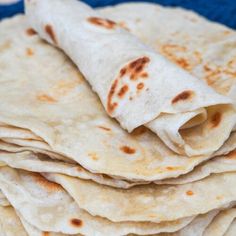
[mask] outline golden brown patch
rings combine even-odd
[[[97,25],[103,27],[107,29],[112,29],[116,27],[118,25],[115,22],[108,19],[105,19],[97,17],[89,17],[87,20],[91,23],[95,25]]]
[[[127,154],[133,154],[137,151],[135,149],[128,146],[122,146],[120,149]]]
[[[218,112],[214,113],[214,114],[211,118],[210,123],[211,121],[211,127],[214,128],[218,126],[221,120],[221,113],[219,112]]]
[[[11,41],[9,40],[7,40],[1,44],[0,45],[0,52],[2,52],[10,48],[11,46]]]
[[[139,127],[133,130],[131,134],[134,135],[141,135],[147,132],[148,129],[146,127],[142,126]]]
[[[42,102],[53,103],[57,102],[54,98],[46,94],[41,94],[37,96],[37,99]]]
[[[116,79],[112,85],[110,91],[108,95],[107,108],[108,113],[112,113],[118,104],[116,103],[112,103],[112,100],[113,96],[115,93],[116,88],[118,84],[118,80]]]
[[[26,34],[30,36],[36,35],[37,33],[33,28],[29,28],[26,30]]]
[[[217,200],[222,200],[223,198],[223,196],[219,196],[221,195],[217,196],[216,197]]]
[[[125,85],[119,90],[118,95],[119,97],[123,97],[129,89],[128,85]]]
[[[57,192],[62,190],[61,186],[58,184],[50,181],[44,178],[44,177],[37,173],[31,173],[31,175],[35,182],[45,189],[50,192]]]
[[[53,30],[53,28],[50,24],[46,24],[48,25],[45,25],[45,31],[49,36],[54,43],[57,44],[57,40],[55,34]]]
[[[48,232],[44,232],[43,231],[42,236],[50,236],[50,233]]]
[[[29,56],[33,56],[34,54],[34,52],[32,48],[26,48],[26,55]]]
[[[125,22],[121,21],[123,22],[119,22],[118,25],[122,28],[128,31],[130,31],[130,30],[127,26]]]
[[[194,194],[193,191],[189,190],[186,192],[186,195],[191,196]]]
[[[142,82],[138,84],[137,87],[138,90],[142,90],[144,87],[144,82],[143,84]]]
[[[99,159],[96,153],[94,152],[90,153],[88,153],[88,156],[92,158],[92,160],[97,161]]]
[[[111,129],[103,126],[99,126],[97,127],[106,131],[111,131]]]
[[[227,158],[232,159],[236,159],[236,150],[234,150],[230,152],[226,155]]]
[[[74,218],[75,219],[71,219],[71,221],[70,221],[73,226],[77,227],[81,227],[83,224],[82,220]]]
[[[191,71],[194,67],[202,62],[202,58],[200,53],[197,51],[191,51],[184,46],[173,44],[165,44],[161,46],[160,51],[163,55],[176,64],[186,70]]]
[[[189,90],[185,90],[187,91],[184,91],[179,94],[175,97],[173,98],[172,103],[173,104],[174,104],[180,101],[184,101],[190,99],[193,95],[193,91]]]
[[[147,73],[143,71],[145,67],[150,60],[148,57],[143,57],[135,60],[131,62],[120,70],[119,77],[114,81],[108,94],[107,105],[107,112],[111,114],[115,109],[118,105],[118,102],[112,102],[112,101],[115,96],[116,95],[118,99],[120,99],[124,97],[127,92],[128,92],[129,88],[127,84],[121,85],[121,88],[118,89],[119,81],[120,83],[125,76],[129,76],[130,80],[132,81],[136,81],[140,78],[147,78],[148,74]],[[141,86],[141,82],[138,86],[136,84],[137,90],[140,90],[142,85]],[[130,97],[129,100],[130,100],[134,99]]]

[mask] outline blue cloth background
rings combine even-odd
[[[222,23],[232,28],[236,29],[236,0],[147,0],[150,2],[155,2],[167,6],[181,6],[187,9],[191,9],[208,18],[208,19]],[[14,4],[8,5],[0,5],[0,19],[12,16],[17,13],[23,12],[23,1]],[[123,2],[126,2],[126,0],[83,0],[93,7],[112,5]]]

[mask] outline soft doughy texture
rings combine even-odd
[[[232,209],[227,209],[220,212],[213,220],[208,226],[205,231],[204,230],[203,236],[224,236],[231,224],[236,217],[236,208],[230,208]]]
[[[32,27],[37,31],[42,38],[62,49],[69,55],[98,94],[108,114],[117,119],[123,127],[130,131],[144,124],[157,134],[169,148],[180,154],[186,154],[190,156],[204,154],[209,155],[220,147],[228,137],[236,122],[235,112],[232,106],[221,105],[232,103],[225,97],[221,96],[204,83],[168,61],[162,56],[140,42],[127,31],[114,22],[104,19],[96,12],[81,2],[74,0],[67,1],[63,0],[35,0],[26,2],[26,14]],[[209,143],[209,137],[214,137]]]
[[[11,204],[28,223],[42,231],[59,232],[66,234],[73,234],[80,233],[86,235],[92,235],[95,231],[97,235],[125,235],[131,233],[144,235],[165,232],[174,232],[182,228],[192,221],[194,217],[190,217],[170,222],[162,222],[158,224],[147,222],[129,222],[115,223],[103,218],[92,216],[78,207],[74,200],[65,192],[61,186],[46,180],[45,178],[38,174],[25,171],[12,169],[8,167],[2,167],[0,170],[0,188]]]
[[[185,217],[206,213],[210,211],[221,207],[236,200],[236,189],[231,187],[236,184],[236,172],[228,172],[230,173],[215,174],[201,180],[195,182],[182,185],[178,185],[162,186],[154,185],[137,186],[130,189],[123,190],[97,184],[91,181],[87,181],[59,174],[46,174],[45,176],[51,180],[61,184],[75,200],[81,208],[89,212],[90,214],[105,217],[115,222],[125,221],[129,220],[134,221],[146,221],[157,222],[175,220]]]
[[[28,236],[21,222],[14,209],[10,206],[5,206],[7,207],[0,206],[0,234],[3,236],[14,236],[18,235],[23,236]]]
[[[97,97],[90,89],[81,75],[72,63],[63,53],[47,44],[36,35],[29,34],[29,27],[24,16],[18,16],[10,20],[3,21],[0,25],[0,43],[1,47],[0,60],[0,122],[16,127],[31,131],[34,135],[38,136],[44,141],[12,138],[4,138],[5,141],[33,148],[44,149],[51,157],[51,153],[60,154],[58,158],[63,156],[72,159],[91,172],[110,175],[124,179],[143,181],[151,181],[174,177],[189,172],[198,164],[210,158],[209,156],[200,156],[190,157],[178,155],[166,147],[158,137],[147,129],[142,127],[129,134],[125,131],[112,119],[107,116]],[[18,37],[14,37],[17,33]]]

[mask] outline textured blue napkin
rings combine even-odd
[[[232,28],[236,29],[236,0],[149,0],[149,2],[155,2],[167,6],[180,6],[189,9],[193,10],[206,17],[211,20],[219,22],[224,24]],[[2,5],[0,3],[0,19],[12,16],[16,13],[23,12],[23,1],[14,4]],[[128,2],[124,0],[86,0],[84,1],[94,7],[112,5],[123,2]]]

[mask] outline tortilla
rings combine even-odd
[[[0,173],[0,187],[4,194],[15,209],[28,223],[42,231],[54,232],[58,232],[66,234],[74,234],[79,233],[89,235],[96,232],[96,235],[125,235],[131,233],[144,235],[147,234],[153,234],[163,232],[174,232],[185,226],[192,221],[194,217],[190,217],[170,222],[162,222],[158,224],[147,222],[132,222],[114,223],[104,218],[92,216],[85,211],[79,208],[75,202],[63,189],[60,185],[50,182],[38,174],[25,171],[12,169],[8,167],[2,167]]]
[[[11,42],[10,46],[1,51],[0,60],[1,69],[0,74],[0,122],[16,127],[30,131],[35,135],[40,137],[43,141],[12,138],[3,139],[7,142],[14,143],[39,150],[43,149],[51,156],[52,152],[73,160],[90,172],[112,176],[131,181],[152,181],[179,176],[190,171],[198,164],[210,158],[210,156],[201,156],[189,157],[177,154],[172,151],[154,134],[147,129],[142,127],[129,134],[121,128],[117,122],[107,116],[96,95],[92,92],[82,76],[71,62],[63,53],[47,44],[36,35],[28,35],[29,27],[24,16],[17,16],[10,20],[3,21],[0,25],[0,45],[8,45],[7,42]],[[29,56],[27,52],[29,48],[35,53]],[[18,38],[14,37],[17,33]]]
[[[203,82],[171,63],[155,51],[148,47],[117,24],[104,18],[88,6],[75,0],[64,1],[60,0],[47,1],[32,0],[34,1],[26,1],[26,15],[31,25],[39,34],[43,38],[54,45],[64,50],[76,64],[92,87],[98,94],[108,114],[118,120],[123,128],[131,131],[140,126],[145,125],[157,134],[168,147],[180,154],[186,154],[190,156],[204,154],[210,155],[219,148],[229,136],[236,122],[235,112],[232,106],[226,106],[221,104],[232,104],[231,100],[218,94]],[[211,145],[205,143],[212,137]]]
[[[136,186],[130,189],[119,189],[97,184],[91,181],[87,181],[59,174],[48,173],[44,175],[51,180],[60,184],[75,200],[81,208],[93,215],[105,217],[114,222],[131,221],[147,221],[156,222],[176,220],[182,218],[206,213],[210,211],[231,203],[236,200],[236,189],[231,187],[236,183],[235,172],[228,172],[230,173],[215,174],[201,180],[191,183],[180,185],[174,185],[164,186],[152,185]]]

